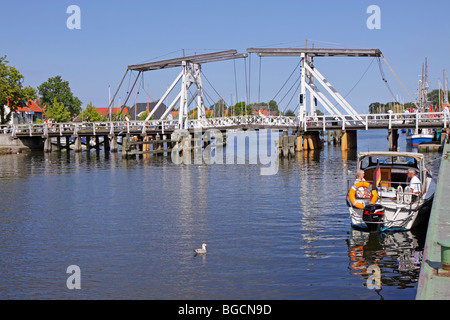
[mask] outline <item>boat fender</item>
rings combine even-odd
[[[356,190],[361,187],[367,188],[371,187],[369,186],[372,184],[366,181],[362,181],[353,185],[351,189],[349,190],[348,194],[348,198],[351,204],[355,207],[362,210],[364,209],[364,204],[360,202],[357,202],[355,194],[356,194]],[[370,203],[375,204],[378,198],[378,195],[377,190],[372,190],[371,198],[370,199]]]
[[[412,191],[410,187],[408,186],[406,187],[405,187],[403,195],[403,199],[404,203],[409,204],[411,203],[412,199]]]
[[[397,191],[397,196],[396,194],[397,199],[397,203],[402,203],[403,201],[403,190],[402,186],[398,186]]]

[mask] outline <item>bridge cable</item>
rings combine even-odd
[[[281,105],[281,103],[291,91],[293,88],[297,83],[298,82],[301,80],[301,74],[295,81],[286,93],[280,100],[279,102]]]
[[[260,101],[260,95],[261,79],[261,70],[262,58],[260,55],[259,68],[259,78],[258,93],[258,104]]]
[[[284,83],[282,86],[272,99],[273,100],[275,100],[278,95],[282,90],[291,78],[299,66],[301,62],[301,59],[300,59],[298,64],[297,64],[292,72],[288,78]]]
[[[236,99],[236,105],[239,101],[238,97],[237,80],[236,65],[235,61],[237,60],[233,59],[234,69],[234,77],[235,83]]]
[[[369,70],[371,66],[375,60],[375,57],[370,63],[360,78],[355,84],[346,94],[343,98],[347,98],[350,94],[358,85],[362,80]],[[340,102],[338,102],[334,104],[334,107],[337,107],[339,103]]]
[[[416,102],[411,96],[400,80],[395,73],[387,61],[385,57],[381,54],[381,57],[388,67],[402,87],[407,94],[410,98],[413,103],[414,103],[417,108],[418,110],[419,108],[419,107]]]
[[[203,72],[202,70],[201,73],[205,79],[209,84],[215,92],[219,97],[220,98],[222,99],[226,106],[227,104],[224,98],[217,92],[217,91],[208,79]]]
[[[369,70],[375,59],[374,57],[369,65],[360,78],[356,83],[344,97],[345,98],[351,93],[362,80],[366,74]]]
[[[286,110],[292,101],[294,97],[298,91],[299,88],[301,84],[301,81],[299,81],[301,77],[297,80],[298,84],[291,98],[283,111],[283,114],[285,114]]]
[[[385,82],[386,86],[393,97],[395,102],[398,103],[397,99],[393,93],[388,83],[383,70],[382,67],[381,61],[379,57],[376,59],[378,60],[378,64],[381,76],[383,81]]]
[[[248,102],[248,91],[247,74],[247,58],[245,58],[243,59],[244,63],[244,74],[245,80],[244,84],[245,82],[246,94],[246,100],[245,102],[247,106]]]
[[[249,67],[248,84],[248,103],[250,103],[251,87],[251,59],[252,53],[249,53]]]

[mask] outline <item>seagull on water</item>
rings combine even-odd
[[[193,251],[197,254],[206,254],[206,248],[207,244],[203,243],[202,246],[202,248],[200,249],[196,249]]]

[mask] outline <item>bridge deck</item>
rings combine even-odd
[[[251,129],[258,130],[266,129],[271,130],[285,130],[297,132],[301,134],[308,131],[362,130],[387,129],[421,129],[430,128],[439,129],[448,127],[450,117],[446,113],[439,112],[435,113],[426,113],[412,114],[406,119],[403,114],[360,115],[359,119],[354,119],[349,116],[307,116],[301,122],[298,118],[281,116],[274,117],[258,116],[242,116],[196,120],[189,120],[187,124],[182,124],[190,133],[199,130],[203,132],[212,129],[223,131],[240,129],[245,130]],[[8,126],[4,126],[0,128],[3,133],[10,133],[13,137],[38,136],[45,137],[68,136],[77,136],[116,135],[120,136],[131,135],[169,134],[181,127],[177,120],[151,120],[149,121],[136,121],[77,123],[37,124],[23,124]]]

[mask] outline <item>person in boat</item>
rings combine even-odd
[[[410,180],[409,186],[413,194],[413,199],[418,199],[416,198],[420,195],[421,189],[421,183],[420,179],[416,176],[416,173],[414,169],[408,169],[408,177]]]
[[[357,170],[357,171],[355,175],[355,184],[362,181],[367,181],[364,178],[365,172],[362,170]]]
[[[365,198],[370,198],[370,193],[368,189],[363,187],[359,187],[356,191],[356,197],[358,198],[362,198],[367,199]],[[366,181],[364,178],[365,172],[362,170],[357,170],[356,174],[355,175],[355,180],[354,185],[355,185],[360,182]]]

